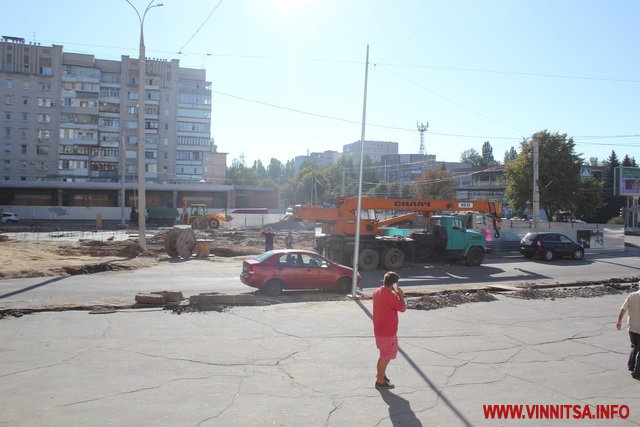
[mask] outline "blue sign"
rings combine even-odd
[[[582,178],[590,178],[591,176],[591,168],[587,167],[581,167],[580,176]]]

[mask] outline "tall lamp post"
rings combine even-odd
[[[144,134],[145,94],[146,61],[145,56],[144,31],[144,21],[147,13],[150,9],[163,6],[162,3],[153,4],[155,0],[150,1],[141,16],[138,10],[129,0],[125,0],[134,10],[139,19],[140,25],[139,53],[138,100],[138,108],[137,112],[138,118],[138,135],[137,140],[138,150],[137,154],[138,160],[138,213],[139,235],[139,244],[142,249],[146,249],[146,201],[145,178],[145,138]]]

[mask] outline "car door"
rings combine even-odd
[[[309,288],[315,288],[319,289],[324,288],[332,288],[336,286],[337,279],[334,271],[326,261],[320,257],[310,254],[305,254],[304,258],[305,260],[305,266],[307,269],[309,284]]]
[[[558,249],[558,253],[563,256],[572,256],[573,254],[574,249],[574,245],[573,241],[566,236],[562,235],[558,235],[559,240]]]

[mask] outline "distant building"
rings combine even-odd
[[[382,158],[385,156],[398,154],[398,142],[376,141],[364,141],[364,156],[367,156],[373,163],[378,165],[382,163]],[[343,146],[343,154],[345,158],[350,157],[352,160],[354,165],[359,165],[359,161],[362,148],[362,141],[357,141]]]
[[[333,165],[341,158],[342,154],[336,151],[327,150],[323,152],[314,152],[304,156],[296,156],[294,159],[294,166],[296,171],[300,170],[305,161],[309,161],[318,168],[321,169],[327,168]]]
[[[211,83],[206,80],[205,70],[179,67],[179,60],[146,59],[144,112],[145,142],[144,171],[138,171],[138,86],[138,59],[123,55],[120,61],[97,59],[93,55],[63,52],[63,46],[26,43],[24,39],[4,36],[0,42],[0,100],[2,111],[0,182],[1,204],[10,204],[17,200],[32,200],[33,204],[86,203],[94,198],[105,205],[117,206],[122,176],[126,184],[127,205],[132,205],[134,185],[142,173],[148,185],[203,183],[218,184],[209,191],[222,192],[216,196],[225,199],[231,188],[225,185],[226,153],[215,153],[211,138]],[[148,207],[166,201],[152,191],[148,195]],[[52,192],[39,184],[57,181],[58,192]],[[66,192],[64,183],[74,183],[73,190]]]

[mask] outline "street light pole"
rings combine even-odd
[[[137,155],[138,159],[138,213],[139,235],[139,244],[142,249],[146,249],[146,200],[145,177],[145,138],[144,134],[145,94],[146,66],[144,36],[144,20],[148,11],[153,8],[163,6],[163,3],[153,4],[154,0],[149,2],[141,16],[136,7],[129,0],[125,0],[134,10],[139,19],[140,25],[139,51],[138,102],[138,107],[137,111],[138,119]]]

